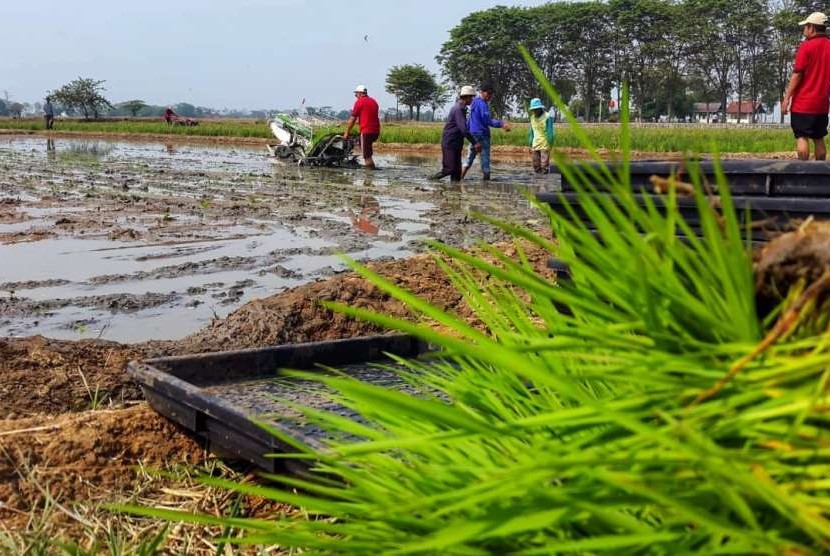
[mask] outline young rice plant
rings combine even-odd
[[[300,507],[309,518],[284,520],[227,519],[134,507],[128,511],[175,520],[218,523],[250,532],[244,542],[300,548],[314,554],[689,554],[812,554],[830,550],[830,446],[827,383],[830,372],[830,333],[797,327],[771,338],[774,327],[756,315],[751,257],[726,184],[719,180],[721,208],[712,208],[698,175],[691,171],[702,231],[698,239],[676,209],[677,189],[670,186],[663,210],[636,202],[627,173],[630,133],[626,124],[621,134],[622,171],[570,166],[565,170],[578,185],[580,206],[597,230],[539,206],[549,218],[555,241],[508,223],[489,221],[516,236],[518,256],[511,258],[485,244],[482,257],[433,242],[437,260],[484,325],[477,328],[423,301],[356,263],[354,270],[426,318],[406,321],[344,305],[333,309],[426,339],[441,349],[437,359],[409,364],[405,377],[418,396],[374,386],[343,376],[305,374],[334,388],[336,401],[362,414],[363,423],[305,408],[306,415],[331,431],[333,440],[321,451],[285,438],[315,470],[307,476],[268,476],[274,486],[250,486],[208,478],[203,481]],[[569,265],[572,279],[554,284],[533,269],[522,247],[528,241]],[[527,59],[534,74],[566,116],[579,140],[599,162],[597,151],[532,60]],[[614,193],[617,202],[593,194],[597,189]]]

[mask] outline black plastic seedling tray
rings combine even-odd
[[[152,409],[203,438],[211,450],[220,454],[248,461],[272,473],[286,470],[285,461],[268,455],[294,451],[257,423],[262,422],[287,432],[308,445],[320,447],[326,433],[305,419],[291,404],[297,404],[335,411],[353,418],[357,417],[325,396],[326,387],[317,382],[279,375],[281,368],[324,371],[323,367],[332,368],[373,384],[380,384],[405,390],[407,386],[396,373],[383,367],[395,367],[387,353],[406,358],[415,358],[427,350],[427,345],[409,336],[387,335],[300,344],[293,344],[264,348],[152,359],[128,364],[128,372],[140,385]]]

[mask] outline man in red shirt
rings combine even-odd
[[[803,28],[804,40],[797,51],[792,75],[781,103],[783,114],[791,113],[791,126],[797,141],[797,151],[799,160],[809,160],[810,155],[809,139],[814,142],[815,160],[826,160],[825,137],[828,131],[828,112],[830,112],[830,41],[826,33],[827,16],[820,12],[815,12],[799,23]]]
[[[380,131],[379,108],[376,100],[368,96],[367,88],[363,85],[358,85],[354,92],[356,99],[351,115],[346,124],[346,130],[342,137],[347,140],[355,121],[359,122],[361,148],[366,169],[375,170],[373,159],[373,144],[379,137]]]

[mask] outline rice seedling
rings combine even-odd
[[[353,261],[353,269],[406,305],[421,318],[401,320],[355,307],[330,305],[338,311],[423,338],[440,348],[434,360],[408,363],[404,376],[418,395],[376,387],[343,376],[302,374],[334,388],[336,401],[363,415],[360,424],[323,411],[302,408],[307,417],[333,433],[324,449],[314,449],[274,431],[298,450],[289,457],[307,461],[313,470],[303,476],[266,476],[270,485],[241,484],[207,477],[203,483],[296,506],[307,515],[306,519],[259,520],[224,518],[132,506],[119,509],[164,519],[225,526],[248,532],[234,543],[277,544],[320,554],[551,554],[555,553],[670,554],[814,554],[830,550],[830,463],[827,384],[830,377],[830,332],[809,316],[820,301],[805,288],[765,321],[756,311],[751,256],[724,179],[719,180],[720,208],[710,205],[699,176],[691,172],[702,232],[697,238],[676,208],[677,186],[669,179],[665,211],[637,203],[625,170],[633,139],[624,115],[620,136],[622,171],[565,167],[577,188],[580,205],[597,230],[539,206],[551,223],[552,237],[481,215],[516,237],[516,258],[483,243],[481,256],[433,242],[436,258],[476,314],[481,326],[474,326],[418,298]],[[555,284],[537,273],[524,255],[529,242],[568,264],[573,279]],[[529,67],[570,121],[575,136],[595,160],[601,158],[587,131],[581,129],[530,58]],[[613,192],[617,202],[591,194],[598,190]],[[689,241],[678,241],[677,231],[685,231]]]

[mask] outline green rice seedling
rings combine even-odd
[[[405,363],[416,395],[374,386],[344,376],[294,373],[332,386],[334,400],[361,414],[361,423],[306,407],[305,416],[333,433],[324,449],[307,447],[278,431],[273,432],[298,451],[290,457],[307,461],[313,470],[304,476],[265,476],[271,484],[252,485],[206,477],[204,483],[301,507],[307,519],[262,520],[209,516],[139,507],[120,508],[138,514],[179,521],[220,525],[249,533],[233,542],[280,545],[319,554],[816,554],[830,551],[830,441],[827,385],[830,378],[830,331],[798,327],[775,337],[776,323],[761,321],[756,313],[751,259],[724,176],[719,177],[720,209],[709,204],[700,175],[690,171],[703,234],[696,238],[677,208],[677,188],[671,180],[663,209],[637,203],[625,170],[633,139],[624,109],[620,140],[622,171],[562,164],[596,233],[575,219],[538,207],[550,221],[552,236],[487,218],[516,237],[516,257],[484,244],[480,255],[432,242],[436,258],[474,312],[480,327],[434,306],[353,261],[355,271],[411,309],[418,316],[409,321],[355,307],[329,304],[335,310],[422,338],[440,348],[435,359]],[[526,254],[530,247],[547,251],[570,266],[572,280],[556,283],[534,269]],[[532,60],[523,52],[533,73],[569,121],[574,134],[592,159],[602,158],[589,133],[580,127]],[[808,308],[796,300],[781,309],[782,316]],[[687,231],[687,242],[678,241],[677,231]],[[612,192],[616,201],[593,193]]]

